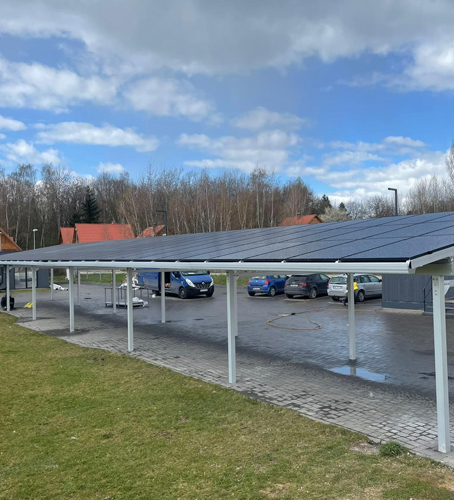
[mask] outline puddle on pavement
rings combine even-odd
[[[349,375],[356,376],[360,378],[372,381],[379,382],[385,381],[388,377],[383,374],[374,373],[362,368],[358,368],[354,366],[347,365],[342,367],[329,369],[332,372],[344,375]]]

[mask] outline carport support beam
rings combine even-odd
[[[443,453],[447,453],[451,451],[450,433],[449,410],[448,376],[447,357],[446,318],[445,301],[444,276],[432,276],[433,310],[434,340],[435,361],[436,383],[437,417],[438,425],[438,450]]]
[[[77,302],[80,307],[81,303],[80,288],[81,284],[81,278],[79,269],[77,269]]]
[[[127,308],[128,330],[128,351],[131,352],[134,350],[133,337],[133,307],[132,284],[133,270],[128,268],[127,273]]]
[[[114,268],[112,271],[112,303],[113,313],[116,314],[117,303],[116,296],[116,271]]]
[[[32,273],[32,319],[35,320],[37,319],[36,302],[37,295],[36,292],[36,268],[32,267],[31,269]]]
[[[234,271],[227,271],[227,310],[228,332],[228,359],[229,379],[229,383],[234,384],[236,383],[236,336],[238,320],[237,319],[236,294],[236,280]]]
[[[50,296],[52,302],[54,299],[54,268],[51,268],[50,271]]]
[[[6,266],[6,308],[7,312],[10,312],[10,266]]]
[[[73,272],[72,268],[68,268],[68,274],[69,280],[68,280],[69,302],[69,327],[70,333],[74,332],[75,328],[74,327],[74,304],[73,283]]]
[[[356,342],[355,319],[355,308],[354,285],[354,277],[353,273],[349,273],[348,276],[348,327],[349,337],[349,357],[350,361],[356,361]]]
[[[161,272],[160,274],[161,286],[161,323],[165,323],[166,321],[166,316],[165,295],[165,272]]]

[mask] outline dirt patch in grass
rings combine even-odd
[[[217,500],[228,499],[261,500],[269,498],[320,500],[394,499],[437,500],[453,499],[454,472],[443,465],[410,455],[388,458],[364,452],[365,437],[340,428],[311,421],[292,411],[249,399],[238,393],[186,377],[128,356],[79,347],[55,338],[29,331],[17,325],[11,317],[0,314],[0,362],[2,377],[0,388],[0,499],[5,500],[98,499],[125,500]]]

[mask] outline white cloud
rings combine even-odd
[[[398,136],[389,136],[385,138],[383,142],[389,145],[404,146],[418,148],[424,147],[425,145],[424,141],[416,140],[412,139],[408,137]]]
[[[40,109],[52,111],[58,113],[67,110],[68,106],[88,102],[103,104],[109,104],[116,95],[116,86],[114,82],[97,76],[81,77],[74,72],[66,69],[57,69],[37,63],[28,64],[8,61],[0,56],[0,107]]]
[[[211,138],[204,134],[196,134],[192,135],[182,134],[177,142],[179,146],[207,153],[217,158],[211,158],[185,162],[186,165],[208,168],[222,167],[227,168],[237,168],[249,172],[253,171],[257,166],[274,171],[278,171],[289,162],[289,153],[299,142],[298,136],[279,130],[261,132],[253,137],[240,138],[232,136],[226,136],[218,138]]]
[[[219,121],[219,116],[213,103],[199,96],[192,84],[186,81],[181,81],[174,79],[153,77],[141,80],[133,84],[126,89],[124,93],[125,97],[134,109],[145,111],[158,116],[183,116],[195,121],[206,119],[214,121]]]
[[[26,125],[22,122],[11,118],[4,117],[0,114],[0,130],[19,131],[25,130],[27,129]]]
[[[6,135],[5,134],[1,134],[0,132],[0,140],[2,140],[6,139]]]
[[[56,0],[22,0],[18,2],[1,0],[0,32],[21,36],[49,37],[54,36],[82,41],[88,52],[104,62],[104,69],[113,72],[146,73],[159,67],[189,73],[224,73],[267,67],[283,67],[299,62],[309,57],[317,57],[325,62],[372,53],[382,55],[393,53],[409,55],[415,62],[405,71],[413,88],[452,88],[450,61],[453,40],[452,21],[454,14],[454,3],[449,0],[384,2],[357,0],[343,2],[302,0],[298,2],[277,2],[270,0],[215,2],[208,0],[165,0],[116,2],[113,9],[107,1],[89,2],[63,2]]]
[[[109,162],[105,163],[101,162],[98,167],[97,169],[98,173],[118,174],[122,174],[125,170],[125,168],[120,164],[109,163]]]
[[[148,152],[156,150],[159,145],[159,140],[153,136],[144,136],[129,128],[123,129],[106,124],[101,127],[97,127],[89,123],[77,122],[62,122],[51,125],[44,125],[40,124],[36,126],[40,130],[37,134],[37,142],[45,144],[53,144],[58,142],[80,144],[110,146],[108,147],[126,146],[131,147],[140,152]]]
[[[24,163],[37,164],[44,164],[51,163],[55,165],[59,164],[62,160],[60,152],[55,149],[49,149],[42,151],[37,150],[33,144],[33,143],[21,139],[13,143],[9,143],[0,145],[0,151],[9,161],[20,164]]]
[[[255,131],[266,128],[298,129],[307,121],[293,114],[272,112],[264,107],[258,107],[245,114],[232,120],[232,125],[236,127]]]

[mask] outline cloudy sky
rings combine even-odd
[[[444,155],[454,137],[453,106],[454,74],[454,3],[450,0],[317,0],[146,0],[19,0],[0,0],[0,164],[8,170],[22,162],[63,164],[79,174],[92,175],[102,171],[138,176],[148,164],[210,169],[215,173],[234,168],[250,173],[257,165],[271,170],[283,179],[301,176],[318,192],[347,198],[386,192],[388,186],[405,189],[424,175],[444,174]]]

